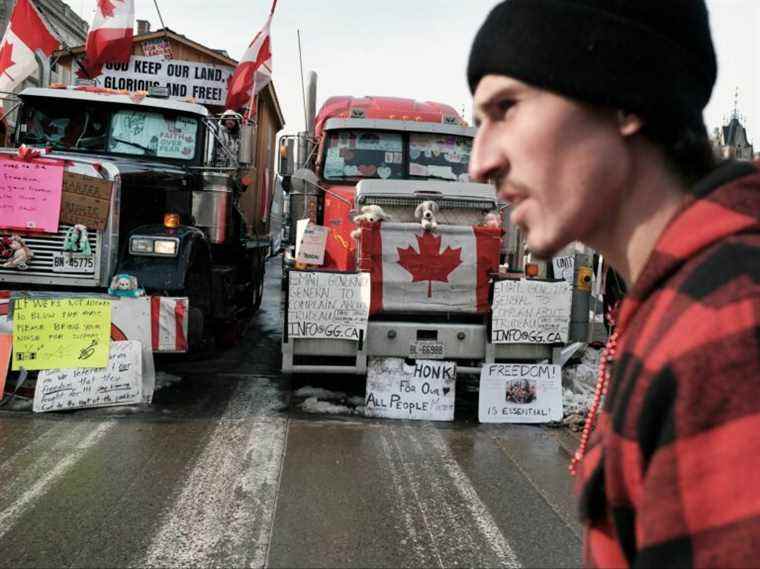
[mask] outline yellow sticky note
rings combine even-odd
[[[22,299],[14,301],[13,318],[13,370],[38,370],[64,368],[103,368],[107,366],[110,343],[111,301],[92,298],[71,298],[67,299]]]

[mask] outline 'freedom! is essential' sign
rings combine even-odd
[[[165,60],[151,57],[133,56],[127,64],[106,64],[101,74],[96,79],[100,86],[113,89],[133,91],[147,91],[154,86],[167,87],[171,98],[193,98],[200,104],[216,106],[223,106],[226,102],[228,82],[234,71],[234,67],[178,60]]]

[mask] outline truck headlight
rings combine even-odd
[[[153,240],[144,238],[132,238],[130,241],[130,252],[138,254],[141,253],[147,253],[149,254],[154,252],[153,244]]]
[[[159,255],[175,256],[177,253],[178,242],[174,240],[154,240],[154,254]]]
[[[179,243],[179,239],[175,238],[165,238],[149,236],[135,236],[130,238],[130,254],[137,256],[148,256],[175,257],[178,255]]]

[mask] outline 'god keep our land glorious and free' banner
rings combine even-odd
[[[479,394],[479,422],[484,423],[543,423],[562,420],[563,415],[561,366],[545,364],[536,365],[526,364],[487,364],[482,367]]]
[[[155,86],[167,87],[171,98],[193,98],[198,104],[217,106],[223,106],[226,102],[228,81],[235,69],[229,66],[137,56],[133,56],[127,64],[106,64],[96,80],[100,86],[113,89],[133,91],[146,91]]]
[[[359,273],[353,274],[298,271],[289,271],[288,317],[287,331],[290,338],[311,338],[359,340],[361,335],[366,333],[370,302],[370,273]]]
[[[548,282],[528,280],[505,280],[495,283],[492,316],[492,342],[496,344],[554,344],[567,343],[571,316],[572,286],[569,282]]]
[[[105,368],[108,361],[111,321],[111,301],[92,298],[69,298],[65,299],[21,299],[14,301],[13,316],[13,370],[24,368],[29,371],[62,368]]]

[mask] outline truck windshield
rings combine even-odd
[[[467,137],[436,134],[411,134],[409,141],[409,176],[413,178],[441,179],[453,181],[469,182],[468,168],[472,146],[472,139]]]
[[[441,134],[417,133],[406,134],[377,131],[358,131],[346,130],[329,133],[326,143],[323,175],[326,180],[383,179],[437,179],[469,182],[468,168],[473,140],[469,137]]]
[[[55,149],[131,155],[181,160],[191,160],[195,157],[198,132],[198,122],[196,118],[158,111],[127,108],[116,108],[103,104],[56,100],[39,100],[31,104],[27,102],[20,129],[20,143],[32,146],[48,146]]]
[[[403,177],[403,142],[401,134],[366,131],[339,131],[328,136],[324,172],[325,179],[332,180],[363,178],[369,178],[398,179]]]

